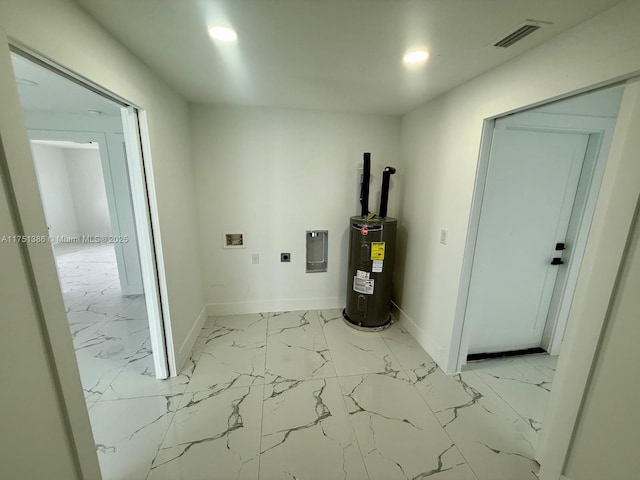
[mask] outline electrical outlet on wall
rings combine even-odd
[[[252,259],[252,264],[259,264],[260,262],[260,257],[259,253],[253,253],[251,257]]]
[[[441,229],[440,232],[440,243],[444,245],[448,244],[447,243],[448,237],[448,230],[446,229]]]

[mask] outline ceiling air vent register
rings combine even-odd
[[[496,47],[506,48],[511,46],[546,25],[550,24],[550,22],[537,21],[533,20],[526,20],[514,30],[502,38],[496,41],[492,46]]]

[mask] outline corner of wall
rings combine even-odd
[[[204,305],[192,327],[177,352],[176,357],[177,374],[179,374],[184,366],[192,351],[198,336],[203,327],[205,322],[208,317],[208,306]]]
[[[416,322],[410,317],[394,302],[392,302],[392,312],[398,319],[400,323],[429,355],[445,373],[450,374],[455,372],[449,370],[449,366],[447,363],[447,358],[442,347],[438,345],[430,335],[418,326]]]

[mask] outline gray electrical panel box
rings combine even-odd
[[[328,231],[323,230],[306,231],[306,273],[326,272],[328,263]]]

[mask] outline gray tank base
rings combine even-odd
[[[363,331],[379,331],[389,327],[392,322],[390,312],[393,270],[395,257],[395,249],[397,222],[395,218],[379,218],[369,219],[361,217],[350,217],[349,234],[350,241],[346,304],[343,314],[345,321],[351,326]]]
[[[342,315],[345,323],[352,328],[361,331],[373,332],[377,332],[385,330],[390,327],[393,323],[393,319],[390,314],[389,316],[388,322],[380,326],[364,326],[361,324],[357,324],[352,321],[348,316],[345,309],[343,309]]]

